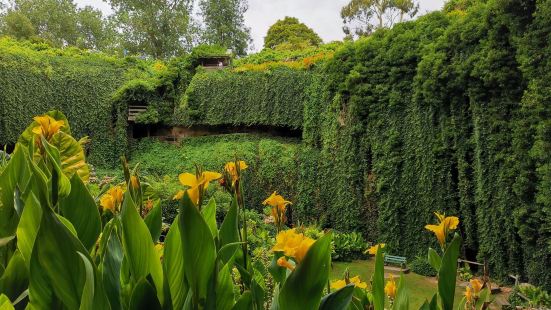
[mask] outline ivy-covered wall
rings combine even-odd
[[[428,245],[437,246],[432,235],[424,229],[424,224],[435,221],[433,210],[459,215],[461,219],[460,231],[465,239],[464,253],[471,259],[488,260],[492,276],[506,280],[511,273],[521,274],[529,281],[551,287],[551,262],[549,184],[550,176],[549,101],[549,73],[550,5],[548,1],[497,0],[477,3],[468,9],[433,13],[412,22],[399,24],[390,30],[379,31],[370,37],[347,45],[338,51],[322,72],[311,85],[309,100],[305,103],[302,159],[298,211],[304,220],[321,220],[324,226],[347,230],[360,230],[370,239],[388,243],[392,253],[415,257]]]
[[[302,119],[303,103],[307,97],[304,90],[310,84],[311,74],[306,71],[282,67],[273,70],[237,72],[229,70],[222,70],[202,72],[196,74],[191,81],[176,110],[175,119],[175,124],[189,126],[198,124],[211,126],[226,125],[265,126],[285,127],[295,129],[302,128]]]
[[[90,147],[90,161],[100,164],[111,162],[117,158],[114,125],[117,116],[112,106],[111,96],[115,90],[124,80],[126,63],[124,61],[98,54],[87,53],[76,49],[58,50],[39,44],[25,44],[4,38],[0,42],[0,145],[14,143],[20,134],[32,120],[33,116],[55,109],[63,111],[69,119],[74,134],[78,137],[89,136],[93,137]]]

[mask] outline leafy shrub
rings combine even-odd
[[[551,308],[551,295],[540,287],[538,287],[531,285],[519,285],[514,287],[510,295],[508,300],[512,308],[519,307],[525,308],[540,309],[547,309]],[[520,293],[529,300],[527,300],[519,295]]]
[[[345,233],[335,232],[333,239],[333,246],[332,259],[336,261],[350,261],[360,259],[364,259],[366,256],[365,252],[368,248],[368,244],[360,234],[355,232],[349,233]]]
[[[416,256],[412,261],[408,263],[408,267],[415,273],[424,276],[429,277],[433,277],[437,275],[437,271],[429,264],[426,258],[420,256]]]

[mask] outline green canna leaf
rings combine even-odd
[[[328,233],[313,244],[308,251],[304,259],[289,276],[282,287],[279,296],[279,305],[280,309],[293,310],[315,309],[319,306],[323,291],[328,282],[331,257],[331,251],[330,247],[332,234]]]
[[[216,255],[215,243],[209,227],[203,217],[190,199],[186,191],[180,205],[180,212],[179,225],[185,264],[185,274],[193,294],[196,304],[201,299],[206,298],[208,284],[214,270]]]
[[[220,270],[217,276],[216,299],[216,309],[221,310],[231,310],[234,305],[234,298],[233,285],[232,278],[230,272],[230,265],[226,263]]]
[[[17,145],[11,159],[6,167],[0,175],[0,238],[11,236],[15,233],[19,221],[19,217],[14,206],[15,202],[14,197],[16,189],[18,188],[23,191],[25,189],[30,178],[30,169],[28,155],[23,147],[19,145]]]
[[[77,252],[80,256],[85,268],[85,283],[82,292],[81,300],[79,310],[90,310],[94,309],[94,272],[93,267],[91,263],[83,253]]]
[[[185,279],[184,268],[184,254],[183,254],[181,237],[179,227],[179,215],[177,215],[166,237],[164,247],[164,254],[163,265],[171,298],[173,309],[182,309],[184,305],[189,289]]]
[[[164,292],[163,287],[163,275],[161,263],[155,249],[148,227],[142,219],[139,214],[128,190],[124,197],[121,214],[122,234],[122,238],[124,253],[129,266],[130,272],[135,281],[151,275],[159,300],[162,304],[164,300],[163,296]]]
[[[233,310],[248,310],[253,309],[253,300],[252,293],[249,291],[245,291],[240,297],[232,309]]]
[[[400,281],[398,285],[396,298],[395,299],[392,308],[394,310],[408,310],[409,308],[409,297],[405,283],[405,279],[403,273],[401,273],[400,276]]]
[[[233,199],[230,208],[223,221],[219,231],[220,245],[221,249],[229,244],[234,244],[240,241],[239,237],[238,222],[238,209],[237,204],[235,199]],[[221,250],[219,254],[220,259],[223,263],[227,263],[233,256],[236,250],[236,247],[227,247],[227,250]]]
[[[433,248],[429,248],[428,253],[428,261],[431,266],[438,272],[439,271],[441,267],[442,259],[438,254]]]
[[[380,248],[376,253],[375,266],[375,270],[373,276],[373,292],[372,290],[373,298],[373,304],[375,310],[384,310],[385,299],[384,286],[385,286],[384,279],[384,265],[383,252]]]
[[[207,224],[212,234],[215,239],[218,235],[218,231],[216,219],[216,203],[215,201],[212,197],[207,204],[201,211],[201,213]]]
[[[144,220],[150,232],[152,239],[153,243],[158,241],[161,234],[162,224],[162,211],[160,203],[155,203],[154,207],[151,209],[147,215]]]
[[[162,310],[161,304],[157,298],[156,299],[157,294],[153,286],[143,277],[137,284],[132,292],[129,309],[136,310],[142,309],[145,310]]]
[[[456,233],[453,239],[447,248],[442,259],[442,264],[438,274],[438,292],[440,297],[442,309],[445,310],[452,310],[454,301],[457,270],[457,261],[459,254],[462,238]]]
[[[9,299],[6,295],[2,294],[0,296],[0,310],[14,310],[14,308]]]
[[[0,293],[5,295],[11,300],[16,300],[27,288],[29,284],[29,277],[28,270],[24,261],[23,257],[19,251],[16,251],[10,260],[4,272],[0,278]]]
[[[101,220],[98,208],[93,198],[81,179],[76,173],[71,179],[71,191],[68,196],[60,200],[60,206],[61,214],[73,224],[79,238],[82,242],[86,249],[91,250],[95,245],[101,231]]]
[[[348,309],[353,297],[354,291],[354,284],[350,284],[342,288],[323,297],[319,309],[321,310],[344,309]]]
[[[107,297],[113,310],[118,310],[122,308],[121,301],[121,290],[120,277],[123,254],[122,243],[116,231],[115,225],[111,224],[103,232],[102,241],[106,239],[105,251],[103,255],[100,267],[102,280],[104,285]]]

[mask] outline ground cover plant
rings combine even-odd
[[[153,309],[262,309],[268,304],[279,309],[362,309],[369,307],[382,310],[387,306],[398,309],[407,308],[409,300],[404,277],[398,282],[391,276],[387,282],[384,277],[383,257],[387,247],[383,244],[373,245],[368,252],[375,256],[375,269],[369,286],[357,276],[346,273],[343,279],[329,283],[332,232],[326,231],[316,240],[306,236],[300,229],[286,227],[286,211],[291,202],[274,192],[262,202],[270,208],[277,234],[269,252],[272,257],[268,265],[252,259],[248,241],[249,233],[242,175],[249,167],[245,161],[237,160],[226,163],[220,172],[208,171],[196,166],[194,171],[178,174],[182,187],[172,198],[179,201],[179,213],[161,243],[161,209],[159,198],[150,194],[150,186],[140,176],[138,167],[131,168],[122,157],[123,182],[104,185],[97,197],[92,196],[88,188],[90,173],[81,143],[72,136],[69,122],[61,112],[53,111],[36,117],[22,134],[0,178],[1,191],[0,244],[1,262],[0,291],[3,308],[110,309],[135,309],[145,307]],[[452,309],[455,297],[456,270],[462,238],[454,232],[459,225],[459,218],[436,213],[438,223],[426,225],[426,229],[437,237],[440,250],[429,249],[428,259],[439,275],[437,292],[422,305],[421,309]],[[474,278],[460,303],[461,308],[480,309],[488,304],[486,283]],[[216,200],[207,198],[207,189],[217,180],[233,198],[230,208],[220,224],[216,219]],[[268,274],[273,279],[272,288],[265,285]]]

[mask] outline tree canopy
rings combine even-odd
[[[397,22],[402,22],[407,14],[412,17],[417,14],[419,7],[415,0],[352,0],[341,9],[341,16],[345,25],[342,30],[349,36],[355,35],[360,36],[367,35],[379,28],[390,27]]]
[[[199,0],[200,14],[203,20],[204,26],[202,39],[204,43],[220,45],[228,48],[238,55],[245,55],[248,48],[251,42],[250,29],[245,24],[244,19],[244,15],[248,8],[247,0]]]
[[[115,12],[115,19],[119,33],[121,34],[121,44],[124,49],[133,54],[140,53],[153,56],[157,58],[164,58],[176,55],[189,48],[191,44],[189,28],[190,24],[190,13],[193,8],[193,1],[189,0],[168,0],[152,1],[130,0],[108,0]]]
[[[317,46],[322,43],[322,40],[317,33],[294,17],[286,17],[283,19],[278,21],[270,27],[264,40],[264,47],[274,49],[282,48],[283,49],[300,49],[311,46]]]

